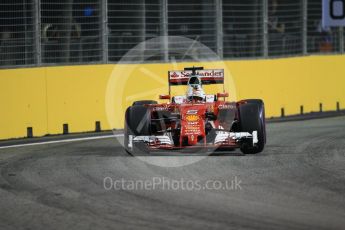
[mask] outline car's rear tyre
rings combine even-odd
[[[157,104],[157,101],[151,100],[142,100],[138,101],[133,102],[132,106],[133,104],[133,106],[138,105],[146,105],[153,104]]]
[[[247,132],[252,134],[254,130],[257,131],[258,139],[258,143],[254,146],[250,143],[246,143],[246,142],[241,145],[241,151],[245,154],[254,154],[262,152],[264,148],[266,141],[265,119],[265,115],[264,104],[262,100],[256,99],[245,100],[247,102],[239,106],[239,110],[240,128],[241,132]]]
[[[133,155],[135,153],[147,153],[149,149],[140,147],[140,149],[133,145],[132,149],[129,146],[130,139],[130,135],[135,136],[147,136],[151,135],[150,111],[147,107],[140,105],[135,105],[128,108],[127,109],[125,114],[124,135],[124,146],[127,152]]]

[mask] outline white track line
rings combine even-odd
[[[121,137],[124,135],[122,134],[113,134],[115,135],[110,135],[91,137],[77,138],[67,139],[52,141],[46,141],[34,143],[21,144],[5,146],[0,146],[0,149],[14,148],[21,147],[30,146],[41,145],[58,143],[62,143],[73,142],[91,140],[104,139],[116,137]]]

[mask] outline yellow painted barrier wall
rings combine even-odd
[[[27,127],[32,127],[34,136],[42,136],[48,134],[60,134],[64,123],[68,123],[70,132],[82,132],[95,130],[95,122],[100,121],[103,130],[123,127],[123,116],[125,108],[135,100],[144,99],[157,99],[159,93],[168,93],[167,76],[167,71],[193,65],[208,68],[226,68],[226,90],[230,91],[231,99],[261,98],[265,101],[267,117],[280,116],[282,107],[287,115],[300,113],[300,106],[304,105],[304,112],[319,111],[319,103],[323,103],[323,110],[335,110],[338,101],[341,108],[345,108],[345,56],[310,56],[281,59],[263,60],[249,60],[199,63],[183,63],[107,65],[92,65],[0,70],[0,139],[5,139],[23,137],[27,136]],[[208,86],[206,91],[219,90],[218,88]],[[114,107],[117,112],[109,114],[109,108]],[[183,89],[176,89],[176,93],[183,93]],[[110,88],[117,89],[109,94]]]

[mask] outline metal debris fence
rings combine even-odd
[[[219,59],[243,59],[294,56],[322,53],[344,53],[344,28],[323,28],[321,24],[321,0],[250,0],[246,1],[238,0],[3,0],[0,4],[0,68],[8,68],[26,66],[63,65],[99,63],[117,63],[130,50],[142,42],[147,42],[142,48],[142,56],[135,61],[144,62],[167,62],[172,60],[183,61],[190,59],[188,55],[178,55],[178,50],[171,40],[163,39],[160,47],[150,43],[150,39],[162,36],[183,36],[200,42],[216,53]],[[200,49],[199,56],[208,56]],[[156,55],[148,55],[154,51]]]

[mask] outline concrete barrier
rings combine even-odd
[[[226,87],[232,97],[237,99],[254,98],[262,98],[266,105],[266,117],[279,117],[283,108],[285,115],[299,114],[303,105],[303,112],[319,111],[321,103],[323,111],[343,109],[345,104],[345,56],[341,55],[329,56],[317,56],[262,60],[250,60],[215,62],[197,63],[172,63],[142,64],[138,65],[128,64],[119,66],[124,72],[131,70],[130,80],[125,85],[124,91],[129,94],[136,94],[137,98],[120,95],[123,108],[120,113],[113,117],[110,125],[105,106],[105,100],[108,81],[116,65],[94,65],[51,67],[0,70],[0,139],[7,139],[27,136],[28,127],[34,136],[42,136],[48,134],[63,134],[63,124],[68,124],[68,129],[70,133],[76,132],[95,131],[95,122],[98,121],[103,130],[115,128],[122,128],[124,109],[135,99],[157,99],[159,93],[167,93],[167,71],[175,68],[180,69],[186,66],[195,65],[210,68],[221,68],[225,65],[230,70],[236,91],[232,92],[229,80]],[[116,78],[120,81],[122,74],[117,74]],[[146,91],[152,94],[139,94]],[[155,77],[149,76],[154,73]]]

